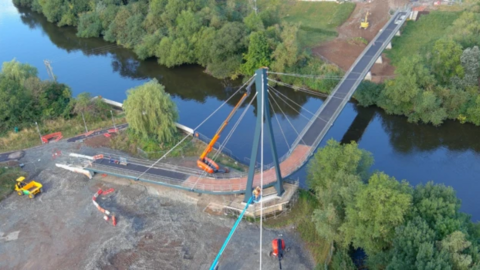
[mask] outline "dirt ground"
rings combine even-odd
[[[390,18],[389,13],[390,9],[394,9],[398,7],[402,7],[410,1],[406,0],[373,0],[370,2],[357,2],[354,10],[348,20],[337,29],[339,36],[335,39],[312,49],[313,53],[319,56],[323,59],[335,64],[345,71],[349,69],[356,59],[367,45],[352,41],[352,39],[360,37],[370,42],[384,25]],[[384,64],[375,64],[372,70],[373,81],[382,81],[387,77],[393,75],[394,67],[389,65],[389,61],[383,54]],[[369,29],[359,29],[362,18],[364,18],[367,11],[371,14],[368,16],[369,25]]]
[[[31,177],[43,184],[45,191],[33,200],[13,193],[0,203],[0,269],[208,269],[229,232],[235,220],[228,217],[211,215],[203,212],[202,196],[155,185],[149,185],[109,176],[105,177],[98,175],[89,181],[85,176],[54,167],[54,163],[70,163],[74,161],[67,156],[69,152],[92,155],[99,150],[80,144],[69,144],[62,141],[28,150],[21,160]],[[253,269],[259,266],[259,225],[242,221],[220,260],[220,269]],[[281,235],[291,248],[282,264],[285,269],[314,269],[314,262],[292,227],[281,230],[272,230],[264,228],[262,254],[263,269],[278,269],[278,261],[268,256],[271,240]],[[101,196],[96,200],[102,207],[115,213],[118,218],[117,227],[103,220],[103,216],[92,203],[92,196],[99,189],[115,188],[114,192],[105,196]]]

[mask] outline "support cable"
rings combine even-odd
[[[306,116],[298,110],[296,109],[291,105],[284,99],[279,95],[276,96],[280,99],[288,106],[297,113],[308,121],[312,120]],[[272,88],[271,88],[272,90],[274,89]]]
[[[261,118],[262,122],[261,129],[261,139],[260,143],[261,153],[260,157],[261,161],[260,176],[260,183],[262,194],[264,186],[263,184],[264,156],[264,125],[265,103],[265,99],[269,96],[265,97],[265,92],[269,91],[267,90],[269,89],[264,89],[265,85],[265,79],[267,78],[263,78],[263,73],[262,76],[262,99]],[[263,195],[260,199],[260,233],[259,256],[259,269],[261,270],[262,268],[262,256],[263,234]],[[270,146],[274,148],[274,145]]]
[[[309,110],[304,108],[300,105],[295,102],[279,91],[272,87],[271,87],[274,92],[278,95],[279,94],[283,96],[298,106],[302,109],[308,112],[313,116],[315,117],[315,114],[310,111]],[[327,123],[328,123],[328,121],[324,119],[319,116],[316,116],[316,118],[317,118]],[[288,103],[279,96],[279,98],[283,100],[288,106]],[[309,121],[311,120],[309,119],[308,119]]]
[[[281,126],[280,122],[272,104],[270,102],[270,105],[274,115],[279,127],[284,139],[286,144],[287,144],[288,149],[290,150],[290,146],[283,130]]]
[[[298,136],[299,136],[299,132],[297,130],[291,122],[285,113],[281,108],[277,102],[273,97],[273,95],[269,93],[269,94],[271,98],[277,106],[289,123],[290,125],[297,135]],[[304,144],[303,138],[301,139]]]
[[[272,79],[268,79],[271,81],[284,86],[289,87],[296,91],[298,90],[299,91],[309,94],[316,95],[320,97],[329,97],[338,99],[343,100],[344,98],[336,96],[332,96],[327,94],[325,94],[311,90],[307,89],[297,86],[295,86],[278,81]],[[336,95],[340,95],[342,94],[336,93],[334,94]]]
[[[236,91],[226,100],[213,112],[205,119],[198,125],[193,129],[194,132],[207,121],[234,96],[252,80],[254,79],[254,76],[253,76],[248,80]],[[188,134],[180,141],[155,162],[150,166],[135,179],[137,180],[141,178],[139,177],[141,177],[151,169],[159,162],[162,160],[178,146],[186,139],[190,136],[192,136],[192,134]]]

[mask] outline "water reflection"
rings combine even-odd
[[[165,85],[168,92],[174,97],[178,97],[184,100],[194,100],[205,104],[208,97],[214,97],[221,101],[225,100],[235,92],[242,83],[242,80],[219,80],[214,78],[203,72],[203,68],[196,65],[185,65],[175,68],[167,68],[158,64],[154,58],[147,59],[143,61],[139,60],[132,50],[126,49],[98,38],[90,38],[86,39],[77,37],[75,28],[71,27],[59,27],[49,22],[40,14],[24,8],[19,8],[22,22],[27,25],[32,29],[41,28],[47,35],[52,43],[70,53],[80,51],[87,56],[110,55],[112,60],[111,66],[113,71],[118,73],[123,77],[138,80],[152,79],[155,78]],[[301,106],[305,104],[310,97],[302,93],[297,93],[288,89],[277,87],[277,89]],[[299,108],[294,105],[294,109],[282,102],[278,102],[287,116],[297,117]],[[67,55],[66,57],[51,60],[53,64],[73,59]],[[238,99],[233,98],[228,103],[234,106]],[[256,116],[256,104],[254,101],[254,112]]]

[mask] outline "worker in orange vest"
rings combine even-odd
[[[257,202],[260,200],[261,194],[261,189],[258,185],[254,190],[253,193],[254,197],[254,201]]]

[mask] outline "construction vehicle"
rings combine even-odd
[[[251,87],[254,81],[253,79],[247,87],[247,91],[243,95],[232,110],[218,130],[197,161],[197,166],[201,169],[210,174],[217,173],[229,173],[229,168],[220,169],[219,165],[211,159],[206,156],[212,151],[215,144],[218,140],[222,131],[224,130],[227,125],[238,109],[243,103],[249,95],[251,91]]]
[[[368,11],[367,10],[364,20],[361,21],[360,28],[367,29],[369,27],[368,16],[370,15]]]
[[[25,181],[25,177],[20,177],[16,179],[15,190],[16,192],[17,190],[18,195],[28,195],[28,197],[32,199],[36,196],[35,195],[41,192],[42,192],[42,184],[39,183],[33,180],[27,184],[27,183],[23,182]]]
[[[269,256],[272,257],[277,257],[279,261],[279,269],[282,269],[281,261],[283,258],[286,251],[287,253],[290,249],[291,248],[286,248],[285,241],[282,239],[278,238],[273,240],[272,241],[272,251],[270,251]]]

